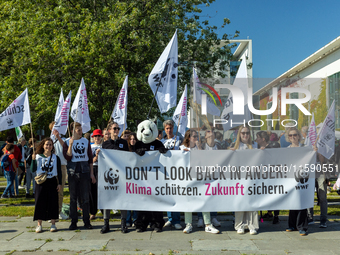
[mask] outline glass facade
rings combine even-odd
[[[334,99],[335,101],[335,129],[340,128],[340,106],[339,108],[340,101],[340,97],[339,93],[340,89],[340,72],[337,73],[332,75],[328,77],[329,90],[328,91],[328,103],[329,107],[330,107],[333,101]]]

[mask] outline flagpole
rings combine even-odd
[[[176,142],[178,132],[179,126],[180,121],[181,117],[182,114],[180,112],[179,120],[178,121],[176,133],[174,143],[174,147],[172,149],[174,150]]]
[[[71,137],[69,128],[69,124],[67,124],[67,128],[70,139]]]
[[[77,118],[78,112],[79,107],[77,106],[76,114],[73,127],[73,132],[72,137],[74,137],[75,129],[75,123],[77,122]]]
[[[30,127],[32,140],[33,148],[33,154],[35,154],[35,147],[33,134],[32,123],[30,123]]]
[[[148,120],[149,118],[153,104],[157,94],[158,90],[161,85],[161,80],[157,85],[156,91],[152,101],[151,106],[148,113],[147,118]]]

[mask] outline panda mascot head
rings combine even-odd
[[[156,140],[156,139],[158,135],[158,129],[155,123],[149,120],[146,120],[142,122],[138,125],[137,136],[137,138],[138,140],[144,142],[142,143],[148,144]]]

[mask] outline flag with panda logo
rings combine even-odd
[[[59,98],[56,112],[54,121],[57,121],[58,117],[60,114],[62,107],[64,103],[64,98],[62,88],[61,90],[60,96]]]
[[[188,122],[187,113],[187,85],[186,85],[180,100],[177,106],[173,116],[173,120],[178,127],[177,127],[179,134],[180,132],[183,136],[185,134],[185,130],[187,126]]]
[[[113,111],[111,116],[115,122],[119,125],[120,129],[119,135],[120,137],[122,133],[125,126],[126,127],[127,112],[128,96],[128,76],[126,76],[121,90],[118,97]]]
[[[171,108],[176,106],[177,98],[177,89],[178,67],[178,50],[177,33],[177,29],[171,40],[161,55],[151,72],[148,78],[148,82],[154,94],[161,113],[165,113]],[[159,87],[157,91],[158,85]]]
[[[82,77],[81,83],[72,106],[71,111],[71,116],[74,121],[79,123],[81,124],[83,133],[84,133],[88,132],[91,128],[91,124],[90,126],[91,118],[90,120],[88,105],[86,88],[85,85],[84,80]]]

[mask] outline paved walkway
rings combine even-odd
[[[39,234],[35,233],[36,222],[32,222],[32,217],[17,218],[13,217],[0,217],[0,254],[62,254],[62,255],[79,253],[84,254],[300,254],[340,254],[339,244],[340,236],[340,217],[331,217],[326,229],[319,228],[319,222],[310,226],[309,235],[304,237],[299,236],[298,232],[284,232],[287,225],[287,216],[280,216],[281,222],[277,225],[273,225],[270,220],[260,224],[259,235],[253,236],[248,233],[240,235],[232,229],[232,216],[219,215],[218,219],[222,224],[221,233],[216,235],[205,233],[203,229],[197,228],[194,220],[194,232],[190,234],[185,234],[180,230],[165,228],[162,233],[147,231],[143,233],[137,233],[132,227],[130,233],[122,234],[119,229],[120,222],[116,219],[110,221],[111,225],[111,232],[104,234],[99,233],[103,221],[93,222],[94,230],[84,230],[81,220],[78,225],[80,230],[68,231],[69,221],[57,223],[58,232],[54,233],[49,232],[49,223],[43,223],[44,232]]]

